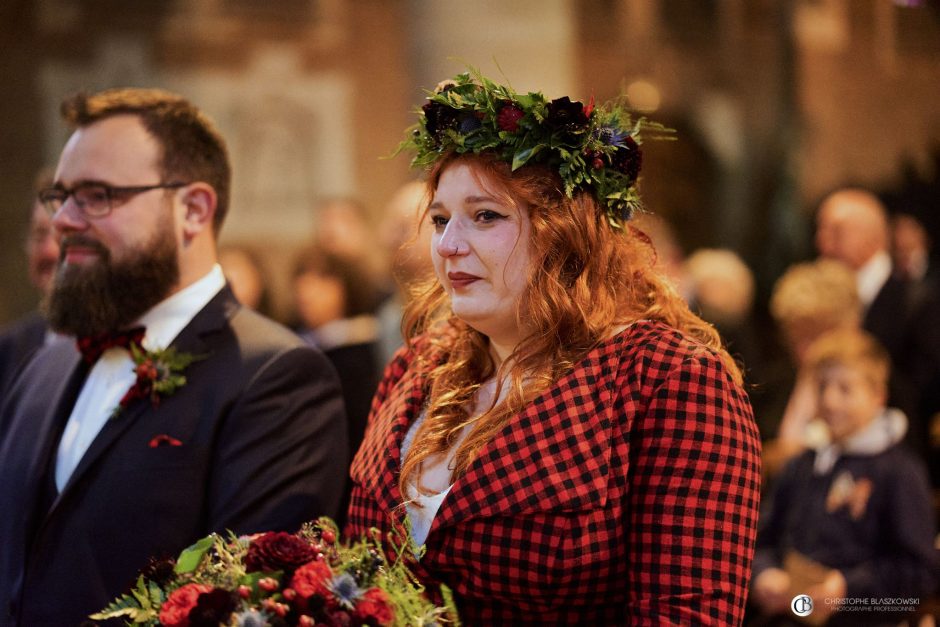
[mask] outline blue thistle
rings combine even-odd
[[[599,140],[605,144],[616,147],[621,147],[625,145],[625,141],[629,136],[628,132],[609,126],[605,126],[599,128],[596,132]]]
[[[461,134],[466,135],[482,127],[482,123],[481,120],[471,113],[470,115],[466,115],[461,118],[458,124],[458,129]]]
[[[333,578],[328,586],[342,606],[352,610],[356,601],[363,596],[363,592],[359,587],[354,577],[348,573],[343,573]]]
[[[234,616],[236,620],[235,625],[238,627],[265,627],[270,624],[264,614],[254,609],[250,609],[242,612],[236,613]]]

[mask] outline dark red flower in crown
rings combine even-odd
[[[452,129],[456,128],[459,121],[459,116],[457,110],[443,104],[435,102],[428,102],[422,108],[425,115],[427,132],[433,137],[439,140],[446,130]]]
[[[251,541],[245,559],[245,563],[247,572],[284,570],[291,571],[316,558],[317,551],[308,543],[295,535],[284,532],[269,532],[261,535]]]
[[[211,585],[191,583],[182,586],[173,591],[164,603],[159,614],[159,621],[166,627],[189,627],[189,613],[197,604],[200,595],[210,592],[214,589]]]
[[[365,622],[384,626],[392,624],[395,618],[394,612],[384,591],[378,588],[370,588],[365,592],[360,600],[356,603],[355,610],[355,615]]]
[[[515,133],[519,127],[519,122],[525,115],[524,111],[520,108],[508,102],[499,110],[497,117],[497,124],[500,130]]]
[[[547,106],[547,115],[544,124],[551,129],[571,133],[576,133],[588,129],[589,120],[581,102],[573,102],[566,96],[551,101]]]
[[[623,141],[621,146],[617,147],[612,160],[614,166],[621,172],[628,176],[629,180],[636,180],[639,174],[642,163],[642,152],[634,139],[630,136],[626,136]]]

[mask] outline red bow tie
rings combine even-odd
[[[98,360],[102,353],[110,348],[117,347],[128,348],[131,343],[139,345],[145,334],[145,327],[136,327],[122,331],[105,333],[95,336],[84,336],[77,338],[77,345],[86,363],[93,364]]]

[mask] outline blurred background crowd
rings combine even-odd
[[[58,103],[71,92],[119,86],[158,86],[181,92],[214,117],[230,143],[234,172],[233,207],[223,238],[222,266],[242,302],[286,323],[327,353],[342,377],[354,440],[359,437],[382,366],[398,344],[403,282],[428,271],[428,243],[416,228],[424,187],[409,173],[407,159],[390,157],[428,87],[471,64],[510,81],[519,92],[538,85],[549,96],[571,94],[604,100],[625,92],[634,108],[678,131],[676,142],[647,142],[640,188],[649,212],[635,222],[657,246],[661,266],[693,307],[717,327],[745,370],[757,421],[765,441],[765,472],[769,480],[792,455],[826,436],[814,419],[813,392],[800,375],[800,363],[815,338],[829,329],[863,327],[877,337],[893,357],[889,401],[909,415],[908,442],[929,466],[935,496],[940,482],[940,277],[937,242],[940,233],[940,3],[924,0],[415,0],[173,0],[10,0],[0,5],[0,67],[5,78],[2,129],[0,323],[12,323],[32,311],[55,266],[57,250],[46,216],[32,201],[68,134],[56,115]]]

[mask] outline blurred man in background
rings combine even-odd
[[[903,407],[911,420],[909,443],[926,457],[928,452],[926,448],[929,417],[938,412],[936,394],[931,393],[940,383],[940,306],[934,298],[917,298],[913,283],[894,271],[889,248],[889,222],[884,205],[874,194],[858,188],[845,188],[832,193],[822,202],[817,215],[816,246],[821,256],[841,261],[854,272],[863,313],[863,328],[875,336],[888,351],[892,361],[898,393],[910,399]]]
[[[49,330],[46,322],[38,310],[28,314],[5,329],[0,337],[0,405],[2,405],[5,390],[27,359],[35,350],[59,336]],[[52,282],[58,261],[59,248],[50,217],[38,200],[34,197],[31,206],[30,224],[25,244],[30,284],[43,296],[47,294]],[[52,171],[43,169],[37,177],[35,193],[52,184]]]

